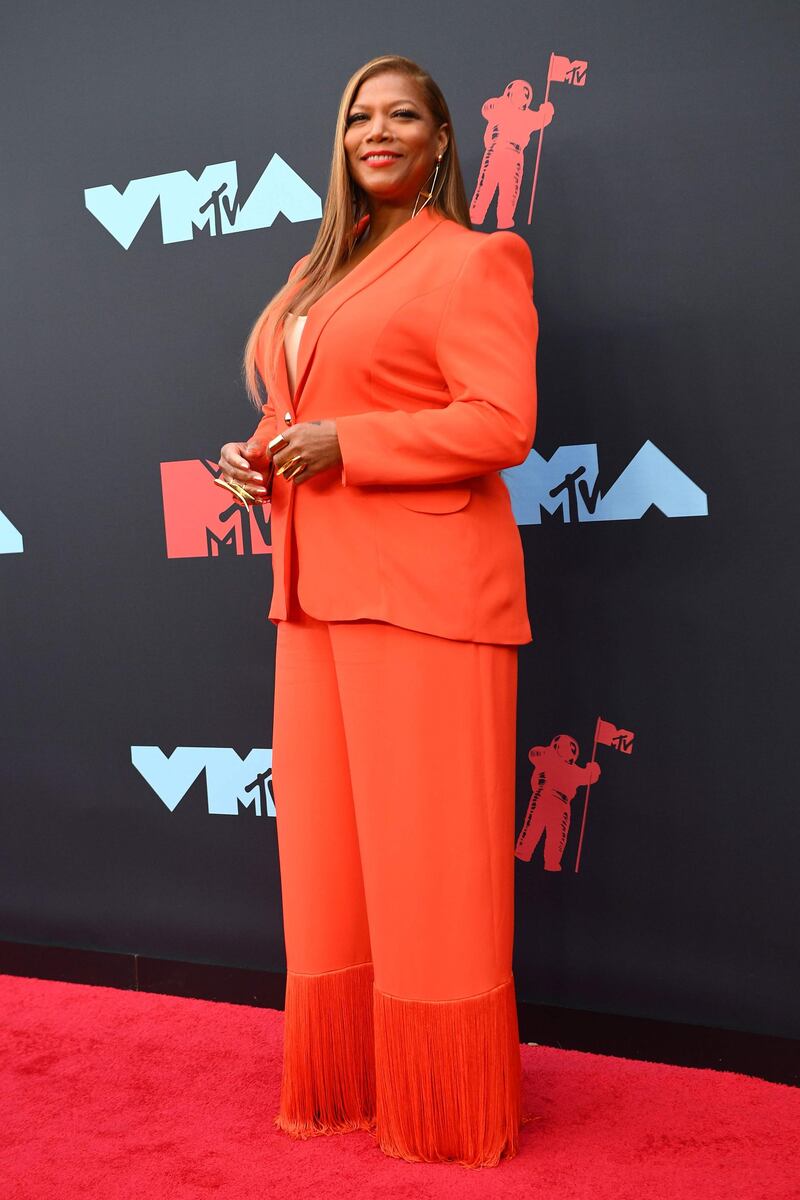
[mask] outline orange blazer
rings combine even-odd
[[[335,419],[344,468],[325,471],[300,484],[274,477],[271,506],[273,593],[268,616],[273,623],[286,619],[293,525],[298,553],[298,597],[303,610],[323,621],[369,618],[454,639],[505,644],[531,643],[521,539],[500,469],[524,462],[532,446],[536,425],[537,399],[535,361],[539,322],[532,297],[533,263],[527,243],[515,232],[480,233],[442,216],[429,206],[404,223],[310,308],[299,346],[295,393],[292,397],[282,351],[274,378],[267,369],[266,346],[274,321],[267,321],[258,344],[257,365],[268,395],[254,438],[264,445],[291,422]],[[304,255],[291,270],[292,279],[309,257]]]

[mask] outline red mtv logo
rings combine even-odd
[[[184,460],[161,463],[161,476],[167,557],[218,557],[224,555],[268,554],[272,552],[267,529],[271,507],[269,502],[245,508],[235,502],[230,493],[214,485],[213,480],[221,474],[218,465],[208,460]]]

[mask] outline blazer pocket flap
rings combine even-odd
[[[405,507],[416,511],[428,513],[448,513],[464,508],[471,498],[471,487],[466,484],[448,484],[423,487],[414,486],[407,489],[394,489],[391,495]]]

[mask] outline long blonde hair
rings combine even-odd
[[[291,306],[310,306],[327,290],[328,282],[352,251],[353,226],[368,210],[366,194],[349,173],[344,145],[347,114],[361,85],[372,76],[389,71],[399,72],[412,78],[419,86],[437,127],[444,123],[448,126],[448,145],[440,165],[435,196],[428,203],[444,216],[472,229],[449,108],[441,89],[426,71],[410,59],[397,55],[382,55],[367,62],[350,77],[344,89],[339,106],[332,153],[329,187],[318,232],[304,267],[274,294],[256,320],[247,339],[243,359],[243,378],[248,396],[256,408],[261,408],[256,361],[257,346],[266,322],[274,322],[266,356],[267,380],[274,378],[278,353],[281,349],[285,317]]]

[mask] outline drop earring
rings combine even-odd
[[[434,195],[436,182],[439,170],[439,166],[442,160],[442,154],[438,154],[436,160],[435,169],[431,186],[431,190],[427,192],[420,191],[415,202],[414,209],[412,213],[412,219],[427,205]],[[422,195],[426,198],[418,211],[417,204]]]

